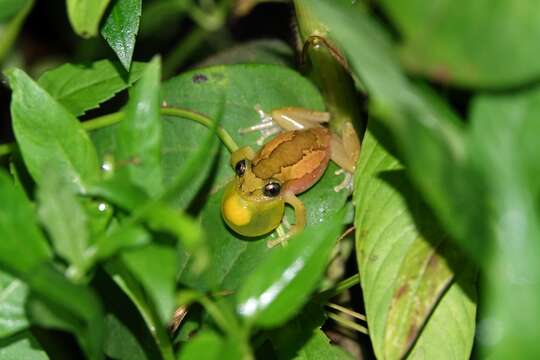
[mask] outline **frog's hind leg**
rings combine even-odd
[[[342,136],[341,138],[334,134],[332,135],[331,144],[331,159],[341,168],[334,173],[337,175],[346,174],[343,180],[338,186],[334,187],[334,191],[338,192],[344,189],[352,190],[352,174],[354,173],[359,155],[361,146],[356,133],[351,123],[346,123],[342,131]]]
[[[286,241],[291,237],[300,232],[305,228],[306,222],[306,211],[304,205],[301,200],[296,197],[292,192],[286,192],[283,196],[284,201],[292,206],[294,210],[295,214],[295,224],[291,226],[286,234],[277,234],[280,236],[276,239],[270,240],[267,243],[267,247],[271,248],[277,245]]]
[[[255,105],[255,109],[259,115],[260,119],[259,123],[248,128],[239,129],[239,133],[243,134],[256,131],[260,132],[261,136],[257,141],[257,145],[262,145],[268,137],[282,131],[299,130],[322,126],[322,124],[327,123],[330,119],[330,114],[327,112],[316,111],[299,107],[287,107],[275,109],[269,114],[264,112],[259,105]]]

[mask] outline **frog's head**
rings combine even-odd
[[[251,161],[248,159],[238,159],[234,166],[236,174],[235,178],[227,185],[222,201],[221,208],[223,217],[228,226],[236,232],[242,235],[251,237],[265,234],[276,228],[280,223],[283,216],[284,208],[284,201],[281,195],[282,185],[278,180],[272,179],[261,179],[254,174],[251,168]]]

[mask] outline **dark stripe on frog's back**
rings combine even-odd
[[[319,139],[313,130],[301,130],[299,131],[294,131],[294,136],[290,136],[290,132],[281,133],[269,143],[264,145],[253,160],[253,165],[252,170],[255,175],[262,179],[269,179],[280,173],[282,168],[294,165],[300,161],[307,152],[314,150],[323,148],[323,144],[319,144]],[[264,151],[266,146],[274,146],[269,155],[262,157],[268,151]],[[284,139],[280,143],[280,137]],[[328,131],[322,128],[319,130]],[[276,142],[279,143],[276,147]]]

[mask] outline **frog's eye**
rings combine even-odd
[[[235,171],[238,176],[241,177],[244,175],[246,168],[246,162],[245,160],[241,160],[236,164],[235,169]]]
[[[280,184],[276,182],[270,182],[264,186],[264,195],[268,196],[269,197],[273,197],[277,196],[280,192],[281,188]]]

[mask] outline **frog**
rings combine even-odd
[[[351,123],[345,123],[340,137],[324,125],[329,123],[331,113],[298,107],[287,107],[274,109],[268,114],[257,105],[255,109],[259,114],[261,122],[247,129],[240,129],[241,134],[260,130],[261,136],[256,143],[263,146],[256,152],[250,145],[240,148],[231,154],[230,162],[235,172],[234,178],[226,185],[221,204],[222,217],[230,229],[244,237],[257,237],[267,234],[280,227],[284,216],[285,204],[291,205],[294,210],[295,222],[288,231],[267,242],[268,247],[272,247],[287,240],[304,229],[306,225],[306,210],[304,204],[297,196],[312,187],[323,175],[331,160],[341,168],[335,174],[346,173],[342,183],[334,188],[334,192],[350,189],[357,159],[360,151],[359,139]],[[274,135],[272,139],[266,142],[267,138]]]

